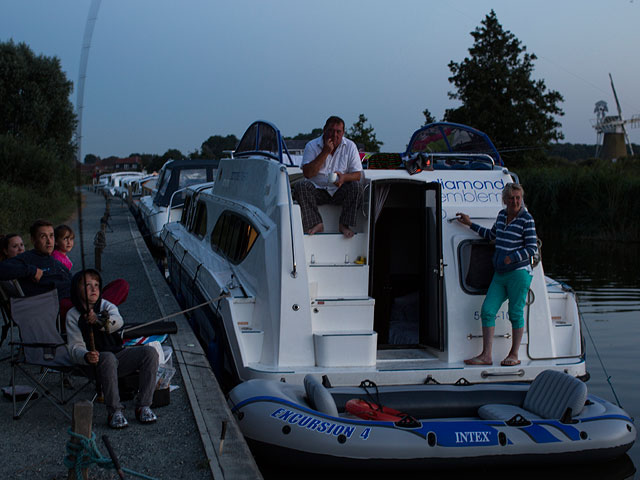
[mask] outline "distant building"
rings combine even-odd
[[[99,160],[91,164],[80,164],[80,168],[82,173],[87,175],[98,176],[105,173],[111,173],[127,171],[142,171],[142,162],[140,156],[132,156],[127,158],[111,157],[103,160]]]

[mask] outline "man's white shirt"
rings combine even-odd
[[[320,170],[317,175],[309,179],[317,188],[326,189],[331,196],[337,191],[338,187],[329,182],[329,175],[334,172],[349,173],[362,171],[362,165],[356,144],[352,141],[343,137],[341,143],[333,154],[329,154],[323,166]],[[306,164],[312,162],[322,151],[324,144],[322,136],[308,142],[305,147],[301,167]]]

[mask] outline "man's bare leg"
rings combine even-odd
[[[308,235],[312,235],[316,233],[320,233],[323,232],[324,228],[323,223],[319,223],[311,228],[307,232]]]
[[[342,234],[347,238],[352,238],[355,234],[348,226],[341,223],[339,225],[339,229]]]

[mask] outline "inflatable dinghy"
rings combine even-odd
[[[623,455],[636,440],[636,427],[626,411],[589,393],[584,382],[562,372],[547,370],[539,374],[531,384],[427,385],[379,386],[365,382],[359,387],[325,387],[318,378],[307,374],[303,386],[268,380],[254,379],[240,384],[230,392],[229,401],[239,425],[253,452],[260,461],[287,459],[287,465],[325,468],[390,469],[411,469],[427,467],[463,467],[512,463],[537,463],[603,461]]]

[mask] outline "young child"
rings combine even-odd
[[[102,278],[96,270],[87,269],[74,275],[71,284],[71,297],[74,307],[66,314],[67,346],[72,360],[79,365],[96,365],[97,375],[102,387],[108,414],[108,426],[117,429],[127,427],[128,423],[124,415],[118,388],[118,377],[125,376],[139,370],[139,383],[135,414],[138,421],[144,424],[156,422],[157,418],[150,407],[155,389],[158,366],[158,352],[148,345],[123,348],[121,337],[118,332],[123,325],[123,320],[116,306],[102,297]]]
[[[51,257],[53,257],[60,262],[70,271],[71,271],[73,265],[67,254],[73,249],[75,236],[73,231],[68,225],[59,225],[54,229],[55,241],[55,247]]]

